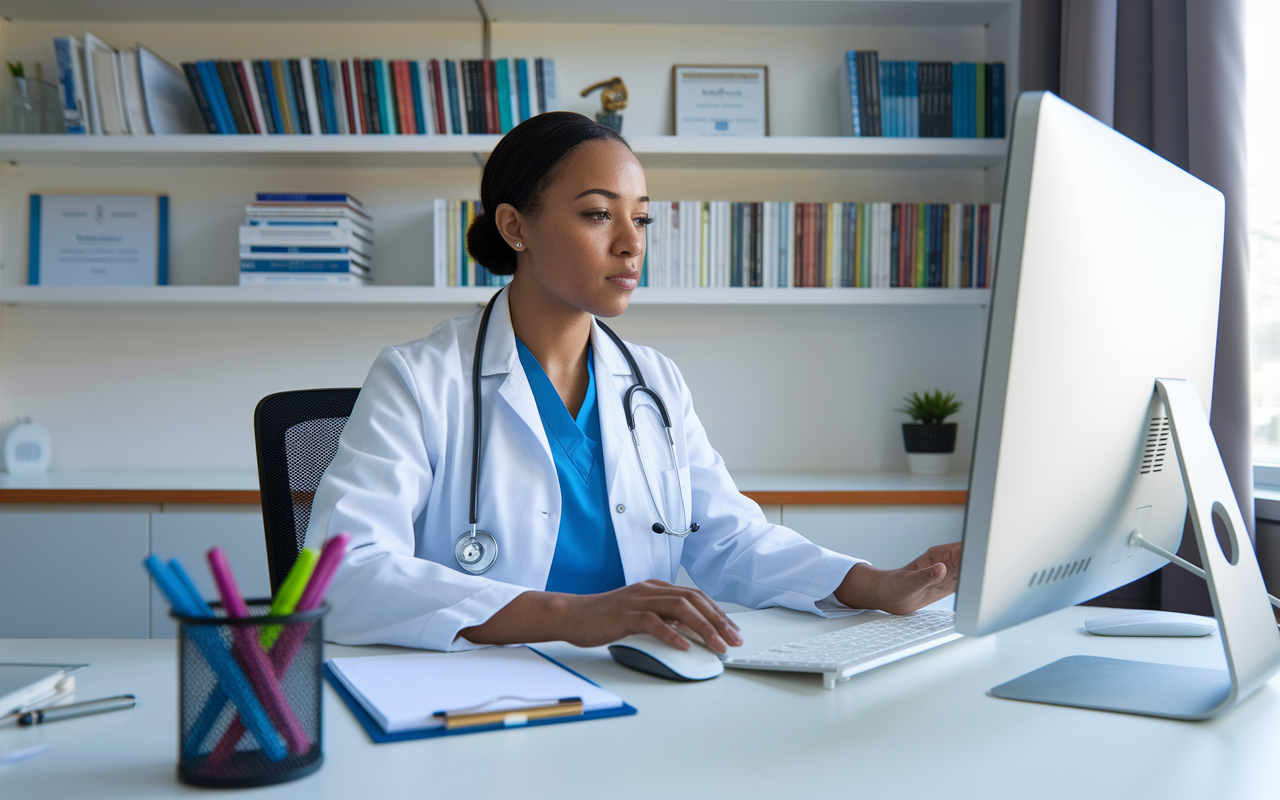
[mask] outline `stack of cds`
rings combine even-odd
[[[301,194],[257,193],[255,202],[246,207],[246,224],[239,229],[240,286],[279,285],[363,286],[371,281],[373,237],[372,220],[364,211],[360,201],[348,194]]]

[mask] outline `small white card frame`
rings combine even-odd
[[[672,72],[673,120],[675,136],[713,136],[744,137],[769,135],[769,110],[768,67],[764,65],[674,65]]]

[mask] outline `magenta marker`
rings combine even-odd
[[[284,695],[254,629],[241,626],[232,626],[236,644],[235,653],[273,723],[283,733],[291,751],[296,754],[305,754],[311,748],[306,734]],[[233,618],[244,618],[248,616],[248,608],[240,593],[229,564],[222,549],[214,546],[206,555],[228,617]]]

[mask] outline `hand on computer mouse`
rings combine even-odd
[[[895,570],[884,570],[862,562],[852,568],[835,592],[836,600],[851,608],[878,609],[894,614],[906,614],[924,607],[956,591],[961,550],[961,542],[932,547],[924,554],[905,566]]]

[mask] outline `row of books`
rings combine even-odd
[[[246,207],[246,223],[239,229],[240,286],[283,285],[363,286],[372,281],[373,234],[372,222],[359,200],[349,194],[307,193],[258,193],[253,203]]]
[[[184,62],[182,66],[210,134],[503,134],[530,117],[559,107],[554,59],[440,60],[411,60],[298,58],[294,59]]]
[[[483,210],[480,200],[448,199],[435,199],[433,206],[433,286],[502,286],[511,281],[511,276],[496,275],[472,259],[466,249],[466,235],[471,223]]]
[[[115,49],[89,32],[84,32],[82,40],[74,36],[60,36],[53,39],[59,98],[65,130],[70,134],[143,135],[172,132],[168,128],[179,123],[172,120],[168,105],[174,67],[140,44],[134,48]]]
[[[994,267],[1001,204],[833,203],[694,201],[652,201],[640,286],[678,288],[734,287],[989,288]],[[498,286],[511,279],[493,274],[469,258],[464,245],[467,227],[482,208],[477,200],[436,200],[434,208],[434,286]]]
[[[842,74],[842,135],[863,136],[986,138],[1003,138],[1005,134],[1005,65],[1000,63],[881,61],[876,51],[848,51]]]

